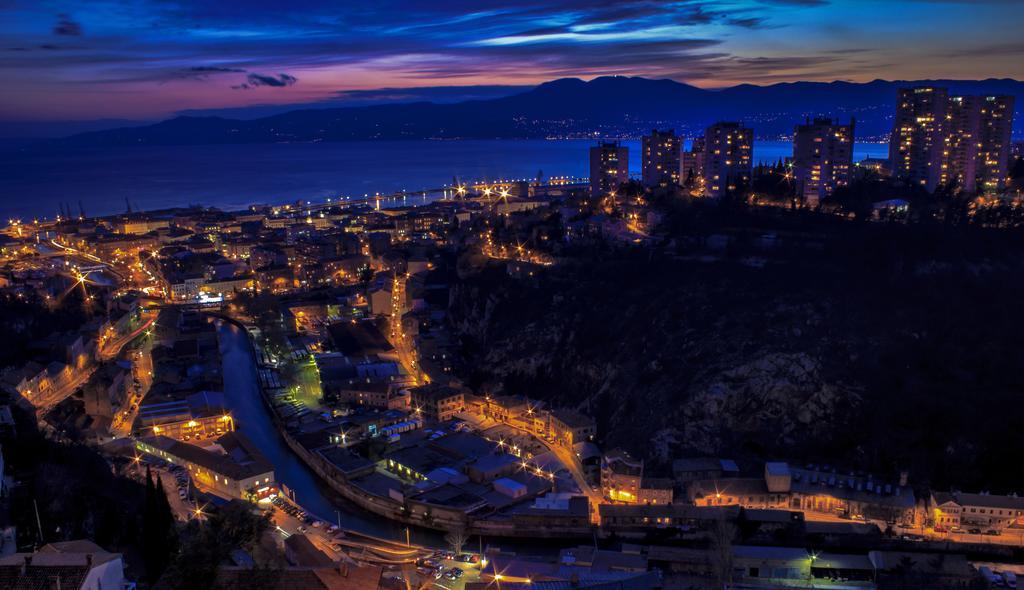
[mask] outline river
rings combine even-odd
[[[329,522],[334,522],[339,514],[342,527],[375,536],[405,541],[405,529],[403,525],[369,513],[347,503],[337,495],[291,451],[278,433],[270,417],[269,410],[260,397],[255,360],[245,331],[232,323],[221,321],[218,330],[223,369],[223,384],[226,402],[232,412],[239,430],[254,443],[259,450],[273,465],[277,481],[284,484],[294,492],[295,501],[312,514]],[[439,533],[412,528],[411,539],[415,543],[431,546],[441,546]]]

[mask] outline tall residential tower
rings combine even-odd
[[[795,127],[793,149],[793,170],[797,191],[809,206],[816,206],[821,199],[828,197],[838,187],[848,184],[853,161],[854,121],[845,126],[826,118],[817,118],[812,121]]]
[[[920,87],[899,90],[895,125],[890,141],[890,163],[894,176],[920,184],[931,192],[941,185],[951,185],[968,192],[993,192],[1004,188],[1009,165],[1014,104],[1014,96],[949,96],[945,88]]]
[[[617,190],[618,186],[628,181],[628,148],[616,142],[602,142],[590,148],[590,178],[591,196],[600,197]]]
[[[642,137],[642,181],[645,187],[663,187],[681,184],[680,171],[680,158],[681,138],[675,135],[674,130],[662,131],[652,130],[651,134]]]
[[[893,131],[890,137],[889,156],[891,170],[894,176],[922,185],[929,191],[933,191],[941,181],[944,155],[947,133],[947,117],[949,106],[948,94],[945,88],[920,87],[899,90]]]
[[[723,196],[729,191],[734,190],[750,181],[752,170],[752,152],[753,130],[735,122],[719,122],[707,128],[704,138],[704,162],[703,167],[706,195],[715,198]]]

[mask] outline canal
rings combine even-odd
[[[334,492],[292,452],[276,430],[267,407],[260,397],[256,364],[246,331],[231,322],[218,320],[218,334],[223,366],[223,384],[226,402],[233,413],[238,430],[248,437],[273,465],[277,481],[293,491],[295,501],[312,514],[328,522],[335,522],[339,516],[343,528],[394,540],[405,540],[405,527],[399,523],[374,515],[348,503]],[[413,528],[410,536],[414,543],[437,547],[444,546],[440,533]]]

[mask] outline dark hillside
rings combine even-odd
[[[1006,457],[1024,457],[1024,442],[1013,419],[1024,407],[1024,346],[1022,240],[1000,232],[951,233],[941,228],[840,224],[808,218],[797,223],[756,216],[716,228],[711,220],[699,232],[734,236],[726,249],[670,248],[658,252],[602,250],[570,257],[533,283],[508,281],[500,269],[465,279],[454,292],[451,315],[463,338],[471,366],[479,367],[472,384],[587,409],[595,414],[606,446],[624,446],[656,462],[683,453],[822,462],[889,473],[908,468],[917,481],[1007,491],[1024,489],[1024,475],[1005,464]],[[765,233],[776,235],[775,246],[765,246]]]

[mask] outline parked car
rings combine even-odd
[[[980,528],[971,528],[966,531],[970,534],[981,534],[982,532]]]
[[[981,566],[978,570],[980,575],[987,580],[990,584],[995,585],[1002,585],[1003,581],[1001,577],[996,575],[988,566]]]
[[[996,529],[988,529],[985,534],[993,536],[1000,536],[1002,532]]]
[[[1017,578],[1014,572],[1005,571],[1001,573],[1005,583],[1008,588],[1017,588]]]

